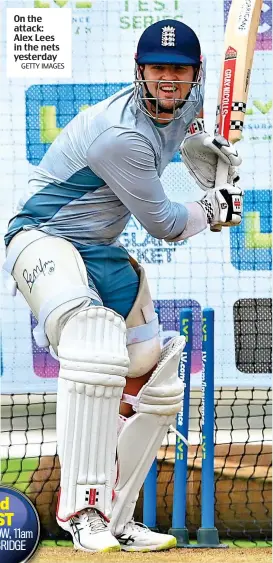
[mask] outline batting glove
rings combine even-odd
[[[226,184],[220,189],[215,188],[208,191],[204,197],[198,202],[204,210],[207,216],[207,222],[213,227],[214,225],[226,227],[236,226],[241,224],[243,204],[243,192],[239,187]]]
[[[240,165],[242,160],[234,146],[227,141],[224,137],[218,135],[213,138],[205,131],[204,123],[203,119],[197,118],[191,125],[188,130],[185,138],[179,149],[183,160],[190,173],[200,187],[206,191],[215,187],[216,173],[218,158],[228,165],[227,183],[233,185],[240,179],[236,167]]]

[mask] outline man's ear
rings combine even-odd
[[[143,80],[144,78],[144,73],[145,65],[138,65],[137,71],[138,79]]]

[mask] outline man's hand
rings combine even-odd
[[[243,203],[243,191],[238,187],[226,184],[221,188],[215,188],[207,191],[206,195],[198,202],[203,208],[207,216],[207,222],[213,227],[214,225],[228,227],[239,225],[241,223]]]
[[[205,191],[215,187],[216,169],[219,158],[229,166],[228,171],[228,176],[227,180],[228,184],[234,185],[239,180],[239,176],[236,167],[240,165],[242,161],[234,145],[230,144],[226,139],[219,135],[212,137],[205,131],[203,119],[199,118],[192,123],[182,144],[180,150],[183,160],[189,171],[199,186]]]

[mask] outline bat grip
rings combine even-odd
[[[224,184],[228,183],[227,182],[228,177],[229,165],[225,163],[222,159],[218,158],[217,168],[216,173],[215,187],[218,188]]]
[[[227,183],[228,175],[229,165],[225,163],[222,159],[218,158],[217,168],[216,173],[215,188],[219,188],[222,185]],[[221,225],[215,225],[210,227],[211,232],[221,232],[222,228]]]

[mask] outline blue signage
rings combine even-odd
[[[272,190],[246,190],[244,198],[244,210],[242,224],[238,227],[230,229],[231,258],[231,262],[236,269],[241,270],[272,270]]]

